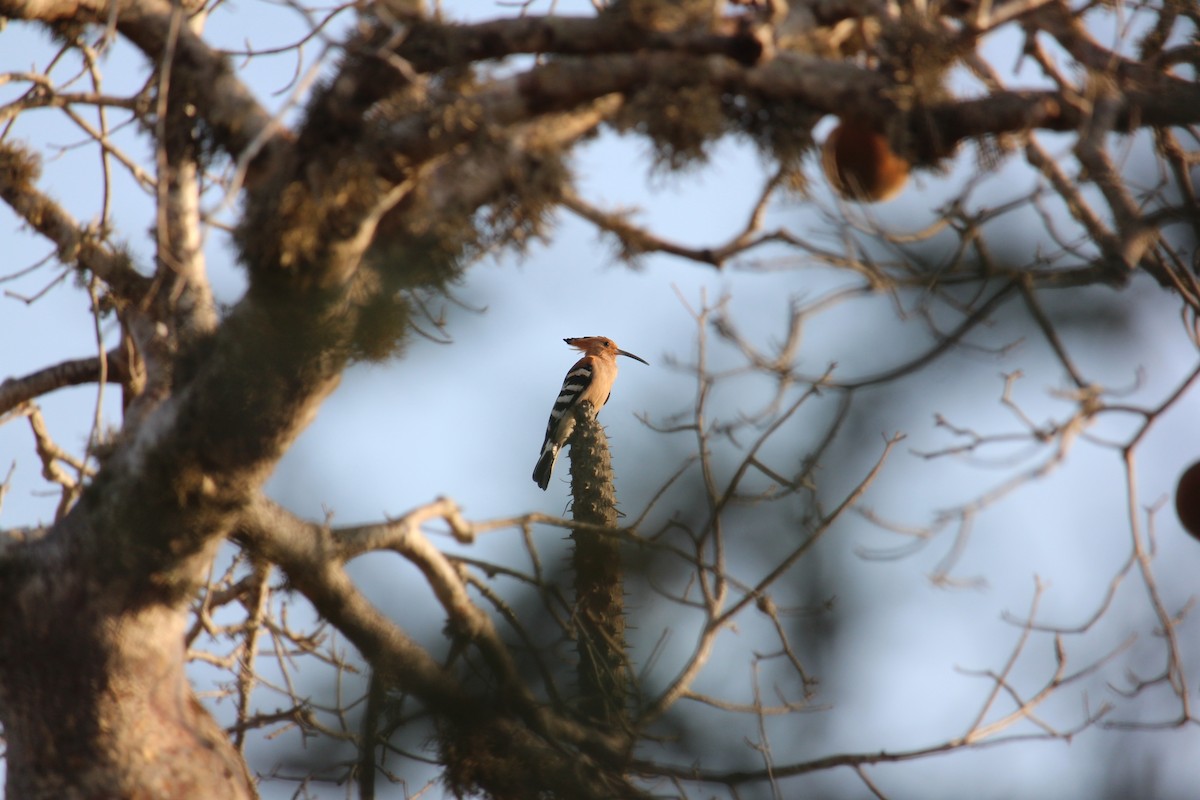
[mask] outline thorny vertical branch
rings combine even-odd
[[[610,726],[623,726],[629,687],[626,653],[624,591],[622,557],[617,539],[591,528],[616,528],[618,521],[614,473],[607,438],[590,402],[582,401],[567,411],[575,415],[576,424],[568,443],[572,496],[572,519],[589,527],[573,531],[572,568],[574,575],[574,614],[577,622],[578,684],[581,711],[585,717]]]

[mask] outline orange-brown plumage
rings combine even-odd
[[[612,340],[601,336],[564,338],[568,345],[581,351],[585,354],[568,371],[549,417],[544,441],[532,478],[543,490],[547,488],[558,452],[570,437],[575,425],[574,415],[568,412],[574,406],[585,401],[590,402],[597,413],[607,401],[618,371],[615,357],[623,355],[648,364],[643,358],[619,349]]]
[[[860,202],[882,202],[897,196],[906,185],[910,168],[908,161],[893,151],[885,134],[858,120],[847,120],[838,125],[827,138],[822,148],[822,166],[833,188],[843,197]]]

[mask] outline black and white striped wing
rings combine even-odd
[[[567,413],[570,408],[579,401],[593,381],[595,374],[590,357],[585,357],[575,364],[567,374],[549,416],[545,437],[540,455],[532,477],[543,491],[547,488],[559,450],[569,437],[574,426],[573,420]]]

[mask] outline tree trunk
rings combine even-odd
[[[184,636],[186,612],[144,592],[139,597],[108,575],[99,575],[76,543],[93,537],[82,502],[38,542],[24,547],[21,555],[0,561],[0,715],[8,745],[6,795],[11,798],[69,800],[73,798],[252,798],[258,796],[244,764],[220,726],[196,701],[186,680]]]

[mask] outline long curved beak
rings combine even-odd
[[[618,349],[617,352],[618,355],[623,355],[638,361],[644,364],[649,365],[647,361],[638,356],[623,350]]]

